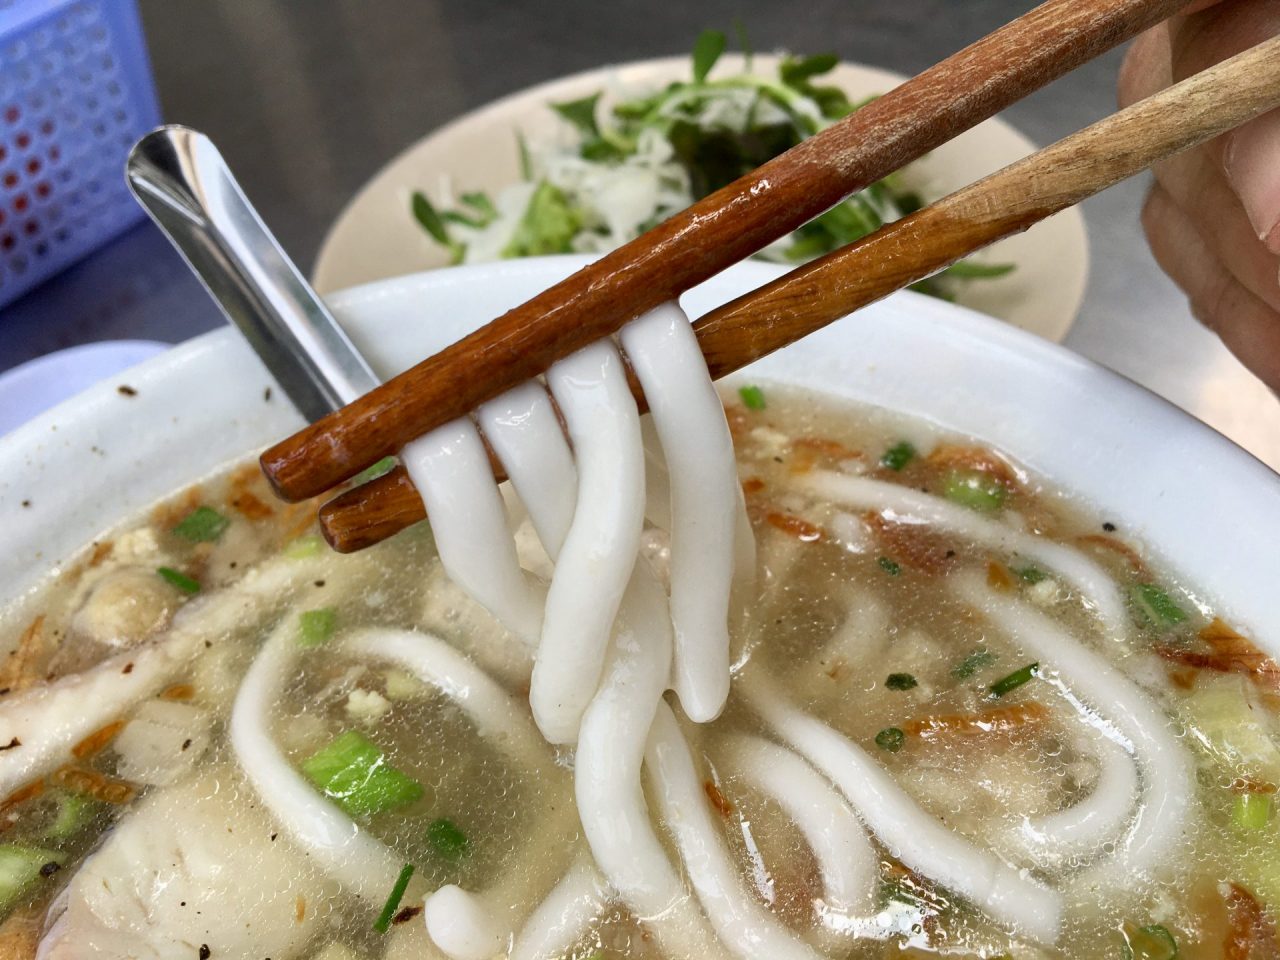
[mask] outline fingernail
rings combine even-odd
[[[1224,166],[1228,180],[1239,197],[1258,236],[1272,253],[1280,254],[1280,109],[1269,112],[1231,134],[1224,155]]]

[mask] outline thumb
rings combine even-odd
[[[1268,113],[1230,134],[1224,146],[1223,163],[1228,180],[1239,198],[1257,235],[1272,253],[1280,255],[1280,108]]]

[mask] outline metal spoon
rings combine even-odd
[[[181,254],[226,315],[236,325],[302,415],[312,422],[374,388],[381,381],[283,250],[248,201],[213,142],[202,133],[180,125],[166,125],[144,136],[131,150],[126,166],[127,179],[136,198]]]

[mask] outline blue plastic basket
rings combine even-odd
[[[159,122],[159,111],[135,0],[0,0],[0,307],[89,252],[142,218],[142,211],[128,192],[122,168],[128,151],[136,139]]]

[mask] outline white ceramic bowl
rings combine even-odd
[[[1180,574],[1273,654],[1280,654],[1280,606],[1274,599],[1280,524],[1280,476],[1219,435],[1146,390],[1057,346],[978,314],[906,292],[852,315],[749,369],[755,377],[789,381],[911,413],[990,442],[1084,500],[1169,559]],[[0,601],[16,595],[105,528],[234,458],[245,457],[302,424],[277,387],[265,397],[272,380],[237,334],[227,328],[200,337],[89,390],[0,440],[0,516],[5,524],[0,562]],[[381,375],[394,374],[580,267],[584,259],[566,256],[430,272],[358,287],[330,298],[336,312]],[[746,262],[688,293],[683,302],[694,316],[780,274],[780,267]],[[136,396],[121,395],[120,382],[135,388]]]
[[[547,104],[574,100],[603,90],[602,109],[608,109],[620,91],[654,90],[690,77],[690,57],[683,55],[600,67],[520,90],[464,115],[419,140],[385,165],[348,203],[325,237],[313,271],[313,283],[323,293],[448,264],[447,253],[426,236],[409,214],[410,192],[423,189],[433,201],[444,202],[445,194],[480,189],[495,192],[520,179],[516,130],[532,145],[563,138],[563,124]],[[1084,220],[1078,207],[1071,207],[1020,234],[1001,241],[979,256],[991,262],[1016,264],[1017,269],[1005,277],[965,285],[958,295],[960,303],[1056,341],[1062,340],[1077,315],[1085,289],[1088,261]],[[904,183],[927,197],[936,199],[1033,152],[1036,145],[999,117],[989,119],[945,143],[903,170]],[[903,75],[861,64],[841,63],[821,80],[844,90],[854,100],[887,92],[907,79]],[[717,63],[712,78],[745,72],[742,54],[726,54]],[[782,58],[773,54],[755,54],[751,72],[774,76]]]

